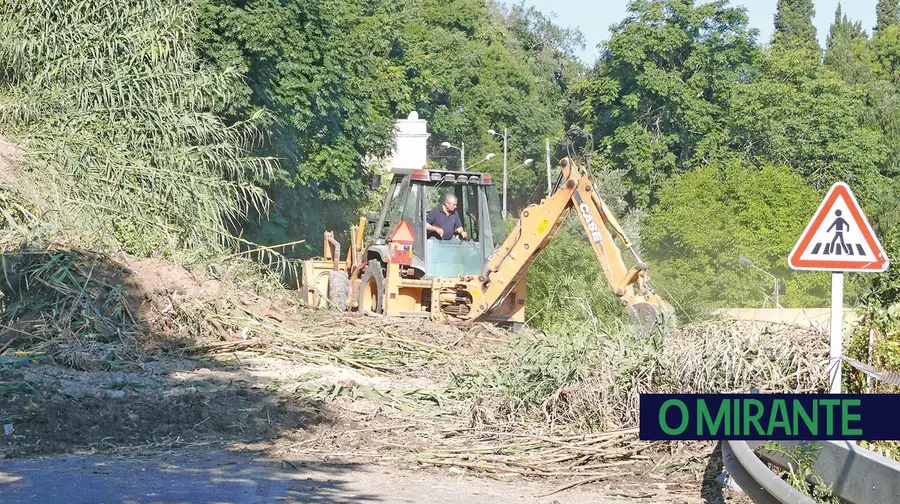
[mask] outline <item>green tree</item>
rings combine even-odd
[[[382,155],[389,151],[390,131],[394,119],[413,108],[415,79],[407,79],[402,56],[415,39],[405,32],[414,14],[403,2],[388,0],[365,3],[336,0],[325,0],[316,2],[257,0],[217,0],[206,3],[204,10],[203,48],[209,59],[223,68],[235,67],[245,74],[247,84],[240,91],[244,98],[242,110],[264,107],[276,116],[271,126],[271,152],[283,160],[286,182],[315,187],[319,197],[332,200],[361,197],[366,186],[363,159],[367,153]]]
[[[631,202],[641,206],[651,204],[654,193],[669,175],[720,156],[726,128],[725,110],[732,90],[748,68],[755,54],[754,40],[755,32],[749,29],[745,9],[731,7],[724,1],[716,1],[694,6],[693,2],[680,0],[639,0],[629,4],[629,17],[612,28],[610,40],[604,44],[601,57],[595,70],[577,86],[574,95],[577,108],[574,120],[591,126],[599,153],[607,157],[612,165],[628,170]]]
[[[813,0],[778,0],[776,13],[774,17],[775,32],[773,37],[774,43],[786,47],[813,47],[818,48],[818,43],[816,39],[816,29],[812,22],[815,12]]]
[[[766,296],[772,294],[774,286],[771,278],[741,263],[738,258],[745,255],[758,267],[773,274],[782,281],[780,303],[787,307],[803,307],[822,306],[827,298],[828,276],[816,274],[794,274],[787,266],[787,256],[817,207],[821,196],[788,168],[769,166],[759,169],[734,163],[720,167],[707,166],[674,177],[661,189],[659,203],[650,212],[643,231],[644,244],[654,270],[654,285],[683,312],[689,315],[712,308],[746,306],[761,306]]]
[[[571,51],[580,39],[528,10],[509,11],[477,0],[379,0],[371,2],[283,0],[209,0],[204,12],[204,51],[221,68],[234,67],[245,73],[247,84],[237,91],[246,98],[237,112],[261,108],[271,112],[270,143],[260,148],[283,159],[280,184],[269,189],[277,205],[271,222],[248,224],[250,236],[262,243],[281,243],[302,237],[308,239],[306,254],[318,251],[323,230],[345,231],[357,208],[371,198],[367,188],[370,172],[364,161],[370,154],[381,158],[390,151],[393,121],[415,110],[430,123],[430,164],[458,169],[460,157],[440,146],[445,140],[457,145],[465,141],[469,164],[491,151],[499,155],[477,168],[499,176],[502,164],[501,143],[487,131],[509,129],[511,167],[541,152],[544,138],[563,130],[563,113],[568,84],[580,72]],[[518,169],[511,178],[512,194],[531,194],[537,170]]]
[[[887,152],[879,166],[879,172],[888,177],[900,176],[900,95],[896,86],[891,82],[892,62],[900,53],[894,53],[890,40],[900,34],[900,30],[888,26],[877,33],[871,44],[859,22],[852,22],[838,10],[828,38],[828,45],[824,59],[825,66],[836,73],[863,94],[865,102],[860,109],[862,121],[870,128],[881,133],[881,142]],[[862,188],[867,191],[882,183],[873,181]]]
[[[872,42],[872,49],[877,58],[877,69],[884,77],[896,83],[900,80],[900,4],[896,1],[879,0],[876,7],[877,13],[877,24]]]
[[[900,2],[897,0],[878,0],[876,7],[876,27],[873,29],[877,32],[883,32],[888,26],[896,24],[900,21]]]
[[[882,76],[886,79],[896,83],[900,82],[900,24],[893,24],[878,32],[872,41],[872,49],[877,58],[877,69]]]
[[[754,69],[754,79],[735,88],[731,102],[729,143],[733,149],[743,152],[752,163],[758,166],[771,164],[791,166],[795,173],[817,189],[825,189],[839,179],[854,185],[877,173],[886,156],[881,131],[869,122],[865,90],[849,84],[815,60],[810,59],[805,49],[784,49],[775,47],[765,52]]]
[[[826,48],[824,58],[824,64],[838,73],[850,83],[860,83],[869,81],[873,78],[872,67],[875,63],[869,47],[868,40],[860,22],[852,22],[842,11],[839,3],[835,13],[835,19],[826,38]]]

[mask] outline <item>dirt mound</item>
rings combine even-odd
[[[128,269],[132,281],[141,291],[145,298],[150,299],[155,295],[170,293],[174,295],[200,299],[215,297],[219,291],[220,283],[197,271],[189,271],[161,257],[138,258],[122,254],[119,257],[124,267]]]

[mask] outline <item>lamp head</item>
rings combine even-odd
[[[738,258],[740,262],[744,263],[744,264],[752,267],[753,266],[754,266],[752,262],[747,258],[743,255],[740,255]]]
[[[490,130],[489,128],[488,133],[492,135],[496,135],[497,134],[495,130],[491,129]]]
[[[485,158],[485,160],[488,160],[495,156],[495,153],[488,153]]]
[[[441,145],[446,148],[450,148],[451,146],[451,144],[450,143],[445,141]]]
[[[529,158],[524,161],[524,165],[528,166],[532,164],[533,163],[533,159]]]

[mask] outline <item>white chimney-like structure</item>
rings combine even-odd
[[[407,169],[421,169],[427,162],[427,141],[430,135],[427,131],[427,121],[419,118],[416,111],[412,111],[406,119],[400,119],[395,122],[394,135],[394,146],[391,156],[390,169],[396,168]]]

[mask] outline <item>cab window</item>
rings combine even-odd
[[[398,179],[393,181],[386,195],[389,198],[383,208],[380,220],[380,226],[376,231],[376,238],[387,239],[395,226],[400,220],[406,198],[406,190],[409,187],[408,180]]]

